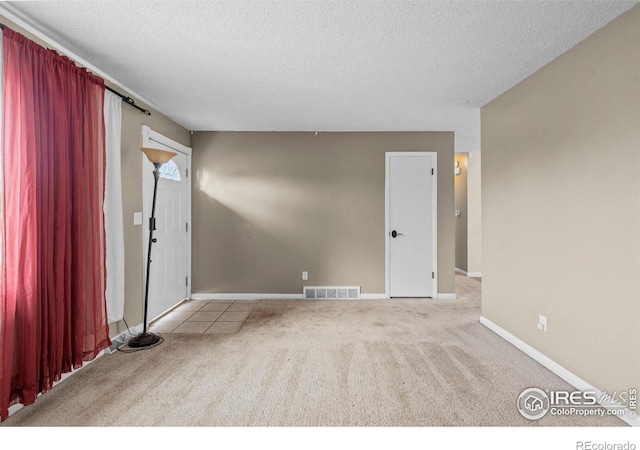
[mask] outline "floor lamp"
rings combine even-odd
[[[148,308],[148,298],[152,244],[158,240],[153,237],[155,227],[155,211],[158,181],[159,181],[159,171],[161,166],[172,159],[176,154],[176,152],[154,148],[144,147],[140,149],[154,166],[154,185],[152,207],[151,215],[149,221],[149,232],[148,253],[146,271],[146,281],[144,303],[143,332],[128,342],[129,347],[138,348],[150,347],[159,343],[161,339],[158,335],[147,331],[148,322],[147,318]]]

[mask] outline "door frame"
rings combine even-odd
[[[433,237],[433,269],[434,273],[432,298],[436,300],[438,292],[438,233],[437,224],[438,220],[437,211],[438,207],[437,198],[437,180],[438,176],[437,163],[437,152],[385,152],[385,297],[390,300],[390,225],[389,221],[390,199],[390,158],[396,156],[413,156],[432,157],[433,176],[432,177],[432,215]]]
[[[187,156],[187,171],[185,178],[187,185],[186,220],[190,226],[192,221],[191,206],[192,189],[191,188],[191,172],[192,149],[181,144],[157,132],[153,131],[149,126],[142,125],[142,147],[153,147],[153,142],[159,143]],[[148,160],[145,155],[141,152],[142,164],[142,185],[143,209],[142,214],[143,218],[142,237],[143,235],[142,260],[146,262],[147,258],[149,236],[148,235],[149,231],[148,226],[153,193],[153,166]],[[191,295],[191,285],[192,281],[191,272],[191,258],[192,244],[191,240],[192,230],[189,228],[187,232],[186,245],[186,263],[187,281],[186,286],[185,299],[189,299]],[[146,271],[143,267],[142,276],[142,297],[144,300],[144,289],[146,281]]]

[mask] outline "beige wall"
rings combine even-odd
[[[455,210],[460,212],[459,216],[455,217],[455,267],[467,273],[467,245],[468,241],[467,236],[467,195],[467,153],[463,153],[455,156],[455,161],[459,163],[460,174],[454,174],[455,204]]]
[[[637,6],[484,107],[481,112],[482,125],[483,291],[482,315],[533,347],[596,388],[610,392],[640,387],[640,151],[640,7]],[[538,313],[548,316],[548,329],[546,333],[537,330]]]
[[[467,165],[467,271],[470,276],[480,276],[482,273],[482,237],[481,211],[482,207],[481,200],[481,194],[482,190],[481,181],[481,152],[468,152]]]
[[[139,150],[142,143],[142,125],[147,125],[152,129],[185,145],[190,146],[190,132],[149,107],[134,97],[136,104],[151,111],[151,116],[147,116],[136,109],[123,103],[122,108],[122,186],[124,221],[125,253],[125,302],[124,315],[125,319],[130,326],[135,326],[142,322],[142,310],[143,288],[142,282],[144,265],[143,259],[142,236],[143,230],[141,225],[133,226],[133,213],[142,211],[142,154]],[[14,30],[37,42],[45,47],[60,51],[38,38],[4,17],[0,15],[0,21]],[[110,324],[110,333],[111,337],[127,329],[123,321],[116,323]],[[125,95],[132,95],[107,81],[104,83]]]
[[[193,218],[192,289],[194,293],[256,293],[301,294],[303,285],[359,285],[363,293],[385,294],[385,151],[438,151],[438,232],[439,292],[454,293],[453,152],[454,134],[449,132],[365,133],[321,133],[203,132],[197,132],[192,136],[193,160]],[[309,271],[308,282],[301,279],[301,271]]]

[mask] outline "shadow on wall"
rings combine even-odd
[[[305,202],[305,194],[294,186],[293,181],[281,179],[278,175],[267,176],[255,175],[250,176],[215,172],[205,168],[199,168],[196,174],[197,189],[212,199],[222,204],[249,222],[265,224],[270,228],[279,228],[285,226],[289,221],[286,211],[292,210],[299,211],[303,210]]]
[[[226,278],[242,277],[242,290],[252,289],[285,293],[302,291],[300,270],[309,270],[313,276],[306,283],[319,281],[352,284],[353,279],[347,275],[356,267],[366,267],[371,263],[361,258],[370,252],[370,242],[359,226],[345,226],[344,220],[350,223],[363,223],[358,219],[372,215],[362,198],[368,191],[365,184],[346,193],[342,192],[339,185],[301,174],[244,174],[220,169],[198,168],[195,174],[195,190],[205,195],[211,202],[211,207],[201,211],[202,219],[194,223],[194,240],[207,234],[205,248],[194,249],[194,254],[223,253],[226,261],[225,268],[216,262],[209,262],[210,275],[194,276],[194,288],[214,292],[224,288]],[[383,250],[384,241],[381,237],[380,246]],[[199,225],[209,229],[195,228]]]
[[[248,222],[254,224],[259,224],[263,230],[281,236],[285,231],[290,242],[308,245],[309,234],[315,231],[322,233],[336,226],[336,215],[348,221],[360,223],[364,220],[372,220],[372,225],[375,219],[362,201],[368,196],[366,186],[352,186],[346,193],[340,184],[327,182],[315,177],[293,176],[289,173],[283,176],[276,174],[240,174],[221,171],[217,172],[206,168],[199,168],[196,173],[196,186],[199,191],[228,208]],[[358,228],[342,228],[334,231],[346,237],[351,236],[357,241]],[[305,229],[304,233],[299,232],[301,225]],[[296,242],[298,238],[304,240]]]

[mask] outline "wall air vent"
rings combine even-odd
[[[360,286],[304,286],[303,289],[304,299],[360,299]]]

